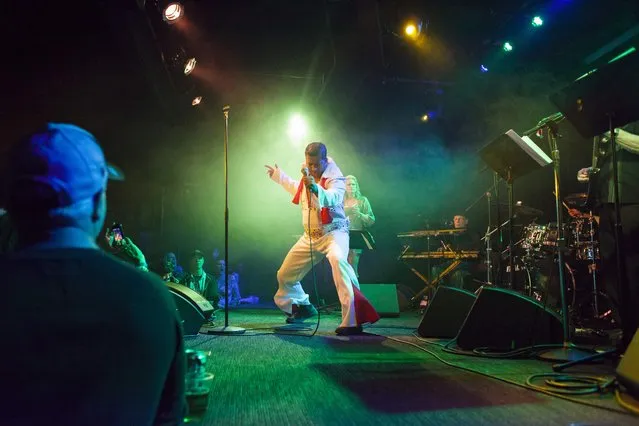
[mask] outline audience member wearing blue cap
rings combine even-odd
[[[106,192],[108,178],[122,179],[122,174],[106,162],[101,148],[93,136],[81,128],[66,124],[50,124],[16,144],[9,157],[7,184],[7,210],[18,231],[16,251],[0,258],[3,280],[3,296],[0,300],[0,340],[5,342],[6,350],[0,351],[0,422],[4,425],[46,424],[77,425],[181,425],[185,409],[184,386],[185,362],[182,333],[173,298],[160,278],[137,270],[132,266],[98,249],[96,239],[104,224],[107,203]]]

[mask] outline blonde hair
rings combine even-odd
[[[351,180],[357,185],[357,189],[356,192],[354,192],[352,196],[347,193],[349,192],[346,193],[346,197],[351,197],[359,200],[359,199],[363,198],[363,196],[361,192],[358,180],[355,176],[351,175],[349,175],[344,178],[347,180]]]

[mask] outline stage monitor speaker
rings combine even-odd
[[[182,320],[184,335],[189,336],[197,335],[202,325],[206,322],[213,312],[214,308],[206,299],[196,292],[185,286],[173,283],[166,283],[175,300],[176,306]]]
[[[557,314],[547,309],[535,300],[510,290],[490,287],[482,287],[456,338],[458,346],[465,350],[471,350],[479,348],[496,351],[508,351],[536,345],[559,344],[563,343],[563,332],[561,319]]]
[[[398,298],[397,288],[396,284],[360,284],[360,290],[369,301],[381,317],[398,317],[400,313]]]
[[[475,294],[464,290],[445,286],[440,286],[436,290],[431,301],[428,304],[416,333],[423,337],[436,338],[454,338],[458,333],[468,313],[476,299]]]
[[[639,332],[636,332],[633,338],[619,364],[616,371],[619,383],[623,385],[631,396],[636,399],[639,399]]]

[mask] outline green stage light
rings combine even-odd
[[[539,27],[543,25],[543,20],[540,16],[536,16],[532,19],[532,23],[531,21],[533,27]]]
[[[511,43],[509,42],[505,42],[503,46],[503,50],[507,52],[509,52],[513,50],[513,47]]]
[[[288,132],[289,136],[293,142],[298,142],[302,140],[307,137],[308,133],[308,126],[307,122],[304,117],[299,114],[293,114],[289,121]]]

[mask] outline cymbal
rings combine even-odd
[[[523,216],[533,216],[537,217],[543,215],[543,211],[529,206],[524,205],[520,202],[517,202],[514,206],[514,211],[516,215]]]
[[[523,204],[520,200],[513,205],[513,211],[516,215],[521,216],[538,217],[543,215],[543,211]],[[509,208],[508,204],[502,202],[501,207],[504,208]]]
[[[586,202],[588,198],[588,194],[586,193],[573,193],[575,194],[570,194],[565,197],[564,198],[564,202],[569,206],[578,208],[583,207]]]

